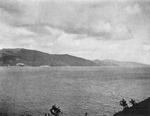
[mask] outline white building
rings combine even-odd
[[[19,66],[22,67],[26,65],[23,63],[17,63],[16,66]]]

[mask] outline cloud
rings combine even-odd
[[[51,34],[43,28],[46,25],[51,27],[52,28],[56,28],[60,30],[62,30],[69,34],[85,35],[91,37],[96,37],[96,38],[109,40],[114,38],[113,35],[114,37],[113,30],[116,28],[113,26],[113,21],[109,19],[114,17],[112,12],[114,11],[115,13],[115,9],[114,4],[109,4],[108,7],[105,3],[97,8],[91,8],[91,3],[81,2],[83,3],[73,2],[69,2],[47,1],[41,2],[43,1],[22,2],[24,1],[12,2],[7,1],[7,2],[1,5],[3,9],[6,13],[4,14],[7,15],[4,20],[5,22],[5,19],[10,19],[6,22],[13,26],[25,26],[31,31],[38,32],[36,33]],[[122,37],[118,38],[119,37],[118,35],[117,39],[122,39]],[[18,16],[16,20],[16,12]],[[93,3],[92,5],[94,5],[97,3]],[[13,7],[16,5],[17,3],[17,7]],[[20,8],[23,7],[23,10]]]
[[[129,33],[127,27],[126,26],[126,31],[123,32],[123,34],[121,37],[121,35],[115,38],[113,33],[119,33],[119,31],[113,31],[117,28],[113,25],[123,25],[120,23],[121,24],[116,24],[112,21],[115,20],[119,20],[119,18],[117,19],[116,17],[114,20],[115,14],[116,13],[114,13],[116,9],[114,6],[114,4],[104,5],[101,6],[97,8],[91,8],[91,6],[87,3],[88,4],[69,3],[62,3],[60,4],[56,2],[51,3],[50,5],[49,1],[47,4],[43,3],[43,6],[40,14],[41,20],[40,18],[41,24],[47,23],[45,24],[49,24],[50,27],[57,28],[64,31],[69,34],[85,35],[91,37],[102,39],[102,38],[106,40],[117,39],[124,40],[124,38],[122,36],[126,36],[127,35],[126,39],[132,39],[128,36],[130,32],[131,33],[131,29]]]
[[[141,9],[139,4],[135,4],[132,6],[127,6],[125,10],[128,14],[140,14],[141,13]]]
[[[6,1],[0,0],[0,6],[1,12],[2,10],[4,14],[7,13],[11,15],[18,16],[20,15],[21,16],[24,10],[22,10],[26,7],[25,6],[16,0],[4,0]]]
[[[1,43],[0,44],[0,48],[22,48],[35,49],[47,52],[51,52],[51,49],[50,49],[53,45],[53,44],[61,34],[61,31],[57,30],[51,28],[46,26],[40,27],[14,27],[3,22],[0,22],[0,39]],[[38,32],[40,31],[41,33]],[[42,33],[41,31],[42,29]]]
[[[113,31],[113,36],[111,37],[115,40],[127,40],[132,38],[133,36],[132,32],[124,25],[122,24],[118,25],[117,25]]]
[[[33,33],[29,31],[24,28],[20,27],[22,28],[15,28],[8,25],[4,23],[0,23],[0,41],[2,41],[1,44],[1,48],[4,47],[10,46],[13,47],[19,45],[20,47],[24,44],[29,42],[32,41],[27,38],[24,37],[33,36],[34,36],[34,33]],[[24,40],[22,39],[23,37],[25,38]],[[26,46],[28,44],[24,45]],[[25,41],[26,39],[26,42]]]

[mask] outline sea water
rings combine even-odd
[[[119,104],[119,101],[123,98],[127,100],[134,99],[138,102],[143,100],[150,96],[150,67],[88,67],[0,67],[0,112],[5,113],[10,116],[19,116],[23,114],[26,115],[30,114],[34,116],[44,116],[44,113],[48,113],[52,105],[56,104],[56,106],[59,106],[63,113],[62,116],[83,116],[87,112],[89,116],[112,116],[116,112],[123,109]]]

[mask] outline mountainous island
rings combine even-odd
[[[23,64],[27,66],[62,66],[146,66],[148,65],[138,63],[128,62],[123,62],[107,60],[99,61],[101,60],[93,60],[95,61],[85,59],[83,58],[78,57],[66,54],[50,54],[35,50],[24,49],[20,48],[15,48],[17,49],[4,49],[0,50],[0,66],[16,66],[18,63]]]

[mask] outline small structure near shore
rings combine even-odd
[[[16,66],[18,66],[22,67],[27,66],[23,63],[17,63]]]

